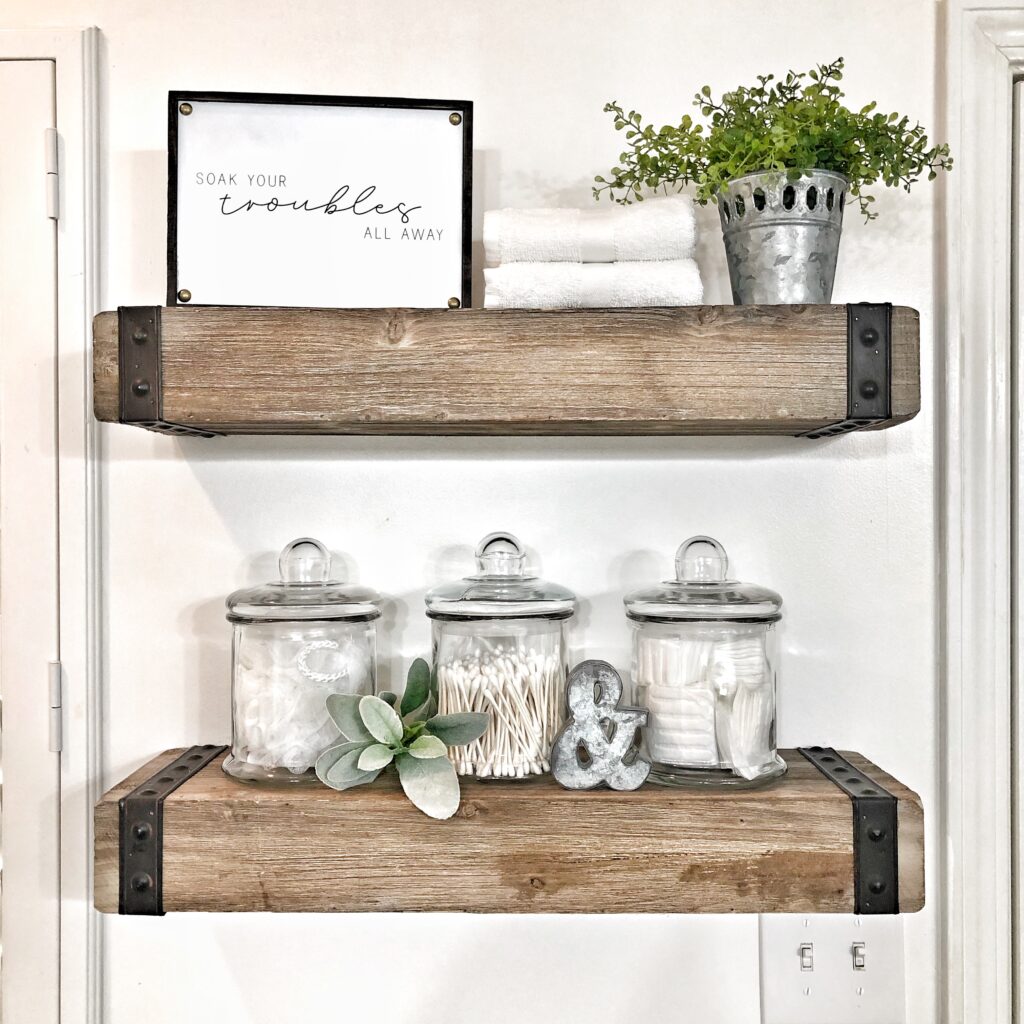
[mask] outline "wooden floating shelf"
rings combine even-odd
[[[824,305],[820,306],[712,306],[647,309],[549,311],[386,309],[347,310],[228,307],[129,307],[97,315],[94,326],[94,392],[96,417],[181,434],[764,434],[820,436],[862,427],[883,428],[911,419],[919,410],[919,313],[906,307]]]
[[[672,789],[650,784],[635,793],[568,792],[549,779],[512,783],[464,781],[462,804],[454,819],[438,823],[410,806],[394,779],[386,775],[371,785],[339,793],[320,786],[267,788],[242,784],[222,774],[219,755],[163,802],[162,898],[165,911],[453,911],[499,913],[670,913],[853,912],[855,895],[852,799],[797,751],[783,751],[789,774],[765,788],[749,790]],[[898,910],[920,910],[924,901],[923,811],[918,796],[857,754],[843,754],[866,779],[896,797]],[[161,775],[182,751],[167,751],[107,793],[95,809],[95,904],[103,912],[119,911],[120,799]]]

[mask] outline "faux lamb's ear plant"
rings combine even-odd
[[[447,747],[465,745],[481,737],[489,724],[489,715],[479,713],[436,715],[437,701],[429,667],[423,659],[416,659],[410,669],[406,687],[400,703],[394,693],[384,692],[380,696],[333,694],[327,698],[327,708],[345,741],[326,750],[316,761],[318,779],[331,788],[343,790],[374,781],[387,766],[395,764],[403,790],[414,805],[432,818],[447,819],[459,808],[460,792],[458,777],[447,755]]]

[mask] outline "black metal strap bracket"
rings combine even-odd
[[[818,428],[800,435],[812,439],[832,436],[873,425],[890,419],[892,414],[891,387],[891,333],[892,303],[859,303],[847,305],[847,418],[823,428]]]
[[[163,915],[163,804],[166,797],[229,748],[207,744],[191,748],[119,800],[119,914]]]
[[[159,432],[182,436],[214,437],[213,433],[168,422],[162,416],[161,307],[119,307],[119,419],[121,423],[136,425]]]
[[[831,748],[814,746],[799,749],[799,753],[851,798],[853,811],[854,889],[856,914],[895,914],[899,912],[898,866],[897,798]]]

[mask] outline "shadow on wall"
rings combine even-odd
[[[341,458],[377,463],[412,460],[502,461],[585,460],[675,461],[679,460],[747,462],[771,458],[816,458],[883,457],[885,449],[885,433],[858,432],[819,440],[782,436],[728,436],[706,437],[668,436],[518,436],[308,435],[239,435],[206,439],[151,435],[150,444],[134,444],[117,452],[118,463],[173,461],[185,461],[200,468],[203,464],[236,463],[241,460],[272,462],[283,460],[318,461]],[[103,430],[137,429],[105,424]]]
[[[120,207],[133,212],[125,227],[129,235],[120,246],[104,249],[107,259],[106,280],[118,282],[117,294],[109,297],[102,308],[115,308],[120,305],[163,305],[165,300],[166,262],[167,208],[165,203],[152,203],[154,181],[163,183],[161,195],[166,191],[167,172],[167,151],[137,150],[115,150],[109,158],[113,165],[100,178],[104,191],[103,202],[105,208]],[[109,194],[112,181],[124,182],[128,194],[120,193],[115,197]],[[152,284],[154,280],[161,282],[158,294],[153,295]]]
[[[482,308],[484,304],[485,287],[483,270],[485,265],[485,253],[481,235],[484,211],[501,205],[501,155],[499,150],[473,150],[473,188],[472,211],[473,237],[471,250],[472,256],[472,307]]]
[[[381,990],[361,983],[380,968],[381,958],[401,973],[402,982],[388,996],[388,1017],[396,1022],[428,1019],[493,1024],[520,1024],[547,1021],[576,1024],[664,1018],[665,1006],[716,1006],[699,1018],[706,1024],[754,1020],[758,1015],[758,986],[740,983],[757,973],[756,917],[729,914],[692,921],[669,915],[405,914],[398,929],[392,914],[210,915],[211,930],[203,937],[177,940],[189,963],[217,962],[223,987],[211,997],[210,1010],[228,1009],[233,1019],[250,1021],[323,1019],[321,1007],[345,992],[347,1020],[380,1013]],[[247,960],[253,949],[273,948],[277,957],[274,972],[253,972]],[[307,983],[298,989],[281,985],[280,977],[301,976]],[[519,875],[514,856],[509,861],[509,886],[518,888]],[[439,895],[438,911],[445,910],[443,895]]]

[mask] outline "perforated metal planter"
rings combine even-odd
[[[796,181],[789,181],[783,172],[761,172],[733,179],[717,197],[734,301],[738,304],[830,303],[834,280],[848,180],[840,174],[813,169]]]

